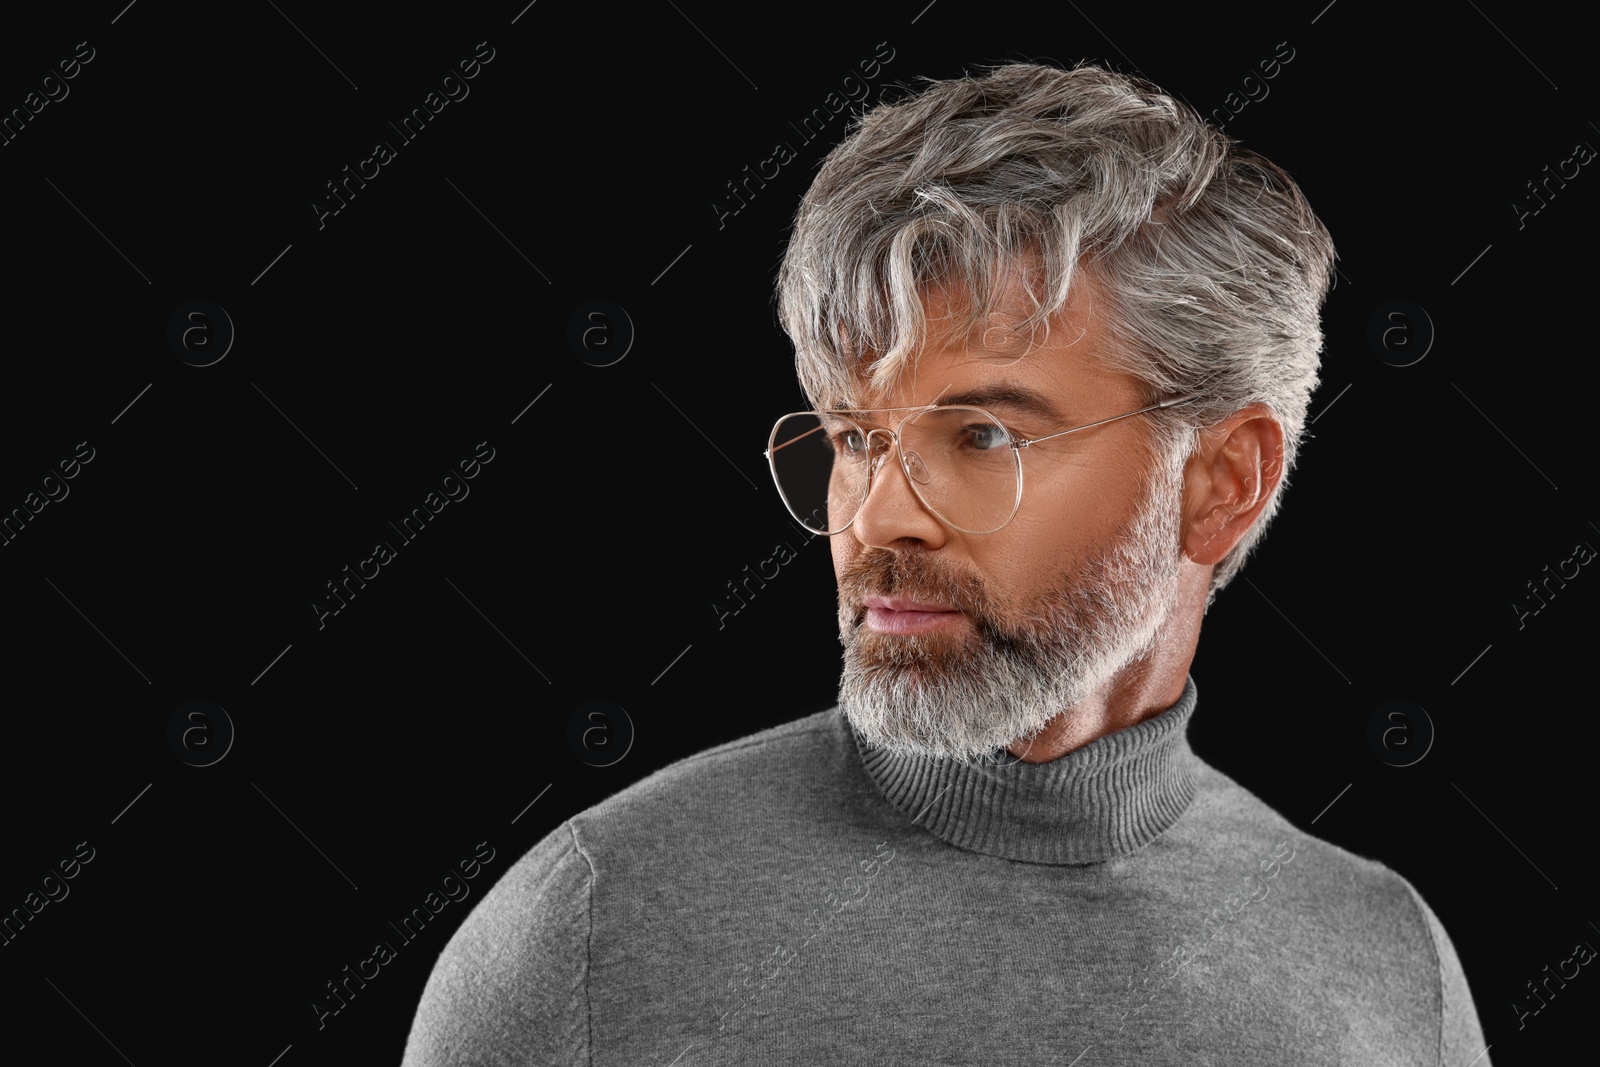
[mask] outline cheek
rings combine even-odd
[[[1135,459],[1114,454],[1097,463],[1067,463],[1049,476],[1025,478],[1023,500],[1012,525],[1026,531],[1028,543],[1041,552],[1055,551],[1070,556],[1080,555],[1105,542],[1135,514],[1140,496],[1139,473]]]
[[[1025,485],[1023,500],[1013,521],[996,536],[996,550],[984,547],[997,570],[1026,574],[1041,570],[1057,571],[1091,544],[1101,523],[1098,509],[1105,507],[1104,502],[1095,500],[1096,494],[1084,490],[1083,480],[1075,477],[1059,477],[1048,480],[1035,479]]]
[[[834,572],[836,579],[846,570],[853,558],[851,546],[852,540],[849,535],[849,530],[842,534],[836,534],[828,539]]]
[[[981,581],[985,598],[992,610],[1008,616],[1029,611],[1042,591],[1059,584],[1061,577],[1072,570],[1074,538],[1064,530],[1059,517],[1046,519],[1019,513],[1009,526],[996,534],[974,541],[971,547],[969,568]]]
[[[994,595],[1014,604],[1023,603],[1078,571],[1086,560],[1108,544],[1135,504],[1108,494],[1109,486],[1087,491],[1081,478],[1056,478],[1048,485],[1039,480],[1027,486],[1022,506],[1011,524],[994,537],[994,543],[975,551],[974,561]]]

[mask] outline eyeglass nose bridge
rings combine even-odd
[[[869,457],[869,478],[867,492],[871,492],[872,480],[878,476],[882,461],[892,451],[919,501],[931,509],[931,505],[918,487],[928,485],[932,476],[919,453],[906,451],[898,432],[884,427],[878,427],[866,432],[865,447]],[[881,445],[874,443],[874,437],[881,434],[885,437]]]
[[[865,432],[865,448],[869,458],[869,470],[872,477],[876,476],[883,460],[892,452],[897,457],[904,472],[911,478],[911,473],[906,466],[906,461],[898,433],[885,427],[879,427]],[[883,435],[882,443],[875,443],[874,438],[879,434]]]

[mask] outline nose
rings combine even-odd
[[[890,431],[880,428],[869,432],[867,442],[872,470],[868,493],[849,530],[862,545],[887,549],[904,546],[903,542],[914,541],[929,549],[940,547],[948,537],[947,528],[927,507],[914,491],[908,473],[901,463],[899,449]],[[913,472],[922,469],[920,457],[910,458]]]

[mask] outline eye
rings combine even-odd
[[[972,448],[981,451],[987,451],[1006,448],[1012,444],[1011,434],[1001,426],[992,422],[971,423],[962,428],[961,435],[963,442]]]
[[[819,419],[825,440],[836,458],[853,458],[863,455],[867,446],[866,435],[852,420],[824,413]]]
[[[865,435],[857,429],[850,428],[834,435],[836,449],[851,455],[860,454],[865,448]]]

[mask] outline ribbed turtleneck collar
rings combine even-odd
[[[901,813],[947,843],[972,851],[1018,861],[1046,864],[1082,864],[1100,862],[1137,851],[1171,827],[1187,808],[1195,793],[1197,759],[1188,743],[1187,726],[1198,699],[1193,678],[1188,676],[1182,697],[1174,706],[1131,727],[1117,730],[1046,764],[1027,764],[1000,751],[993,762],[964,765],[950,760],[898,755],[867,744],[853,728],[848,728],[866,770],[882,795]]]

